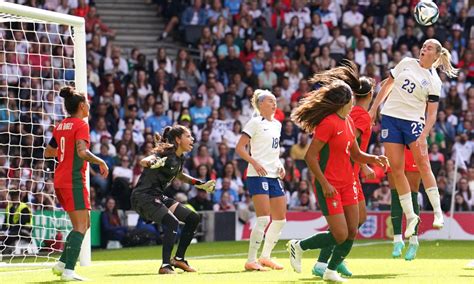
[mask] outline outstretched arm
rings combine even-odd
[[[210,192],[214,191],[216,182],[215,180],[210,180],[206,182],[202,181],[182,172],[178,174],[177,178],[186,183],[197,186],[196,187],[196,188],[206,190],[204,191]]]
[[[386,157],[382,155],[379,156],[373,155],[368,154],[361,151],[358,145],[355,141],[350,148],[350,155],[353,160],[358,163],[364,164],[371,163],[375,163],[385,167],[389,164],[388,161],[387,157]]]

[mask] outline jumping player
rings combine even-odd
[[[144,169],[131,196],[131,204],[135,211],[144,219],[163,225],[164,235],[163,239],[162,264],[158,272],[160,274],[175,274],[173,266],[188,272],[197,272],[185,259],[185,253],[193,237],[200,220],[198,214],[171,198],[164,195],[164,191],[175,178],[209,192],[213,191],[215,187],[215,180],[205,182],[192,177],[182,172],[185,159],[184,154],[192,150],[194,140],[189,130],[181,125],[165,127],[162,136],[155,134],[155,147],[152,155],[146,157],[139,162]],[[181,231],[180,241],[174,258],[170,259],[180,221],[185,224]]]
[[[257,89],[254,93],[252,99],[252,104],[257,115],[252,118],[244,127],[243,133],[236,146],[236,151],[242,158],[248,162],[247,185],[254,204],[257,217],[257,221],[250,235],[248,258],[244,268],[249,271],[255,270],[260,271],[271,269],[280,270],[284,268],[270,258],[273,249],[278,240],[286,221],[286,200],[285,193],[280,180],[285,177],[285,171],[279,159],[280,151],[280,143],[281,123],[274,118],[276,107],[276,98],[272,93],[266,90]],[[269,223],[261,256],[257,262],[257,254],[264,235],[265,229]],[[250,154],[245,148],[250,144]]]
[[[387,173],[392,195],[391,202],[391,220],[394,232],[392,257],[396,258],[400,257],[405,246],[402,235],[402,218],[403,212],[395,185],[395,181],[390,168],[388,168]],[[404,169],[411,191],[414,212],[417,216],[420,210],[418,202],[418,194],[421,177],[411,152],[408,148],[405,148],[405,169]],[[418,226],[416,226],[414,234],[409,238],[409,246],[405,255],[405,260],[413,260],[416,256],[417,251],[419,247],[418,239],[417,235],[418,231]]]
[[[83,120],[89,116],[90,107],[86,94],[78,92],[72,87],[62,87],[59,95],[64,98],[64,107],[69,116],[60,122],[53,130],[53,136],[47,146],[44,154],[45,158],[57,157],[58,164],[54,176],[54,187],[56,195],[60,203],[69,216],[73,226],[72,231],[67,235],[65,247],[57,264],[52,268],[52,272],[65,281],[84,281],[85,279],[75,273],[74,269],[79,255],[84,236],[90,225],[89,212],[91,208],[89,195],[86,182],[86,176],[87,162],[99,165],[100,173],[105,179],[108,175],[108,168],[106,163],[89,151],[90,136],[88,123]]]
[[[371,134],[372,126],[371,120],[367,111],[372,100],[373,88],[374,84],[373,80],[367,77],[359,77],[356,66],[352,62],[348,62],[343,66],[337,67],[314,75],[310,82],[315,84],[328,85],[333,81],[338,79],[347,83],[351,88],[353,92],[355,105],[353,107],[349,115],[354,122],[356,139],[362,152],[366,152]],[[355,163],[354,165],[354,177],[358,191],[359,227],[366,221],[366,204],[359,177],[361,168],[364,176],[370,178],[375,176],[374,172],[368,165]],[[322,277],[327,267],[327,264],[332,254],[334,246],[322,248],[317,262],[314,266],[312,271],[313,275]],[[352,274],[343,261],[336,270],[344,276],[352,276]]]
[[[400,203],[407,220],[407,227],[405,231],[405,237],[411,237],[414,233],[420,217],[414,213],[411,193],[409,184],[404,172],[404,146],[408,145],[418,166],[423,184],[434,211],[433,228],[442,228],[444,224],[443,214],[441,210],[439,193],[435,178],[431,170],[428,156],[427,137],[437,118],[437,112],[441,90],[441,81],[437,73],[436,68],[441,66],[444,72],[450,77],[455,77],[458,70],[453,67],[450,62],[451,56],[448,50],[442,47],[437,39],[428,39],[424,43],[420,51],[419,59],[405,58],[392,69],[389,76],[375,100],[369,112],[373,121],[375,119],[379,105],[387,99],[382,109],[381,136],[388,159],[389,158],[394,182],[399,196]]]
[[[386,167],[388,163],[387,157],[368,155],[360,150],[356,141],[354,125],[349,115],[353,104],[351,87],[340,80],[335,80],[331,84],[323,86],[305,98],[292,114],[293,121],[306,131],[314,131],[313,140],[304,159],[315,176],[318,201],[329,225],[329,231],[319,233],[303,240],[290,240],[287,245],[290,256],[290,262],[294,270],[299,273],[301,272],[301,261],[302,255],[305,250],[322,248],[335,245],[331,259],[323,276],[324,280],[340,282],[345,281],[335,270],[351,250],[356,235],[359,222],[359,214],[357,193],[351,160],[361,164],[376,163]]]

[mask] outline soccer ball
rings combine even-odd
[[[414,10],[414,16],[416,21],[421,25],[425,26],[429,26],[435,23],[437,20],[439,16],[439,11],[437,5],[433,2],[429,0],[421,0],[416,6]]]

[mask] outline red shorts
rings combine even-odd
[[[359,202],[364,201],[365,201],[365,196],[364,196],[362,188],[359,177],[355,177],[355,185],[357,188],[358,194],[357,192],[357,197]]]
[[[416,164],[412,153],[409,149],[405,148],[405,160],[404,171],[407,172],[419,172],[419,170]],[[387,169],[387,173],[391,173],[391,169],[389,166]]]
[[[358,190],[355,184],[351,185],[341,188],[336,188],[337,193],[334,197],[330,198],[326,198],[323,193],[322,188],[318,182],[316,182],[316,196],[322,212],[324,216],[336,215],[345,213],[342,207],[352,205],[357,205],[359,201],[358,198]]]
[[[58,189],[60,188],[55,188],[55,192],[58,199],[64,210],[68,212],[78,210],[85,210],[83,209],[91,210],[90,200],[89,193],[86,188],[80,189],[64,188]]]

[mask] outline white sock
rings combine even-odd
[[[438,215],[438,216],[442,215],[442,212],[440,204],[440,197],[439,192],[437,187],[432,187],[425,190],[429,199],[430,202],[433,208],[434,213]]]
[[[260,216],[262,217],[257,217],[257,220],[255,225],[251,232],[249,244],[248,261],[248,262],[252,262],[256,261],[257,255],[257,253],[260,247],[260,245],[263,239],[264,233],[266,227],[270,222],[270,216]]]
[[[415,235],[414,235],[410,237],[409,242],[410,244],[414,244],[416,245],[420,244],[418,242],[418,237]]]
[[[417,216],[414,212],[412,201],[411,193],[410,192],[408,193],[403,195],[399,195],[399,199],[404,213],[407,219],[412,219],[416,217]]]
[[[74,270],[66,269],[65,269],[63,273],[63,274],[67,275],[71,275],[74,274]]]
[[[261,255],[262,258],[270,258],[271,253],[274,247],[277,243],[281,234],[281,232],[286,222],[286,218],[282,220],[272,220],[271,224],[270,224],[265,236],[265,239],[263,249]]]
[[[393,243],[399,242],[403,242],[403,238],[401,234],[396,234],[398,235],[394,235],[393,241],[395,242]]]

